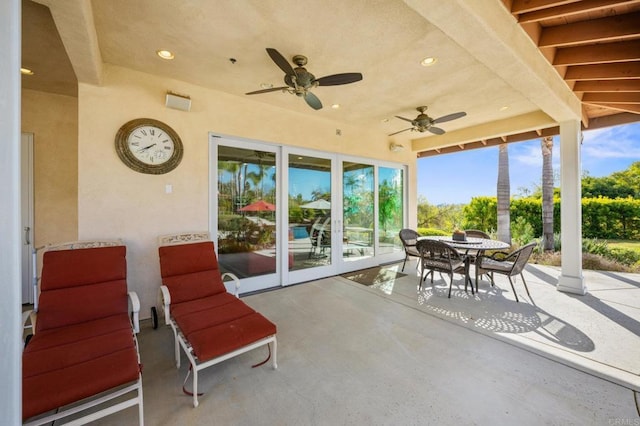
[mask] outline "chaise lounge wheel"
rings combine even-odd
[[[157,311],[156,307],[151,307],[151,317],[152,327],[153,329],[157,329],[158,325],[158,318]]]

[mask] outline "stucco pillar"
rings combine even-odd
[[[16,0],[0,1],[0,51],[2,55],[0,62],[0,183],[0,241],[0,311],[0,345],[2,353],[0,357],[0,414],[2,424],[11,425],[21,424],[22,417],[21,364],[21,278],[20,269],[21,243],[20,220],[20,93],[21,77],[20,73],[21,41],[21,0]]]
[[[581,193],[581,129],[579,120],[573,120],[560,123],[561,190],[561,250],[562,272],[558,280],[557,289],[561,291],[583,295],[587,292],[582,271],[582,224]]]

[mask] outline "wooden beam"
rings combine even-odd
[[[626,112],[605,116],[593,118],[590,119],[590,124],[588,129],[594,129],[603,128],[626,124],[637,122],[640,122],[640,115]]]
[[[640,61],[632,62],[608,64],[586,65],[568,66],[564,79],[569,81],[576,80],[608,80],[640,78]]]
[[[585,93],[582,99],[583,102],[590,103],[624,104],[640,104],[640,93]]]
[[[581,130],[591,130],[638,122],[640,122],[640,113],[636,114],[625,112],[590,119],[588,128],[583,125]],[[533,140],[542,137],[554,136],[559,135],[560,128],[557,126],[539,130],[513,134],[508,136],[508,143],[520,142],[524,141]],[[500,145],[505,143],[503,137],[498,137],[485,140],[475,141],[464,144],[465,150],[470,150]],[[426,150],[417,153],[417,158],[423,158],[441,154],[453,153],[460,152],[458,145],[443,148]]]
[[[611,109],[619,111],[629,112],[631,113],[638,114],[640,119],[640,104],[618,104],[610,103],[588,102],[584,102],[593,105]]]
[[[640,12],[625,14],[603,18],[543,28],[538,44],[539,47],[557,47],[588,43],[603,42],[617,40],[621,41],[626,39],[637,38],[640,27]]]
[[[561,48],[557,49],[553,61],[553,66],[563,66],[592,64],[616,62],[633,61],[640,60],[640,40],[629,41],[582,46]]]
[[[640,3],[640,0],[585,0],[577,2],[538,10],[520,14],[518,17],[518,23],[523,23],[538,22],[544,20],[559,18],[565,18],[572,15],[602,10],[620,4],[629,5],[631,4]]]
[[[630,79],[626,80],[602,80],[580,81],[576,82],[573,88],[574,93],[575,92],[640,92],[640,79]]]
[[[542,9],[550,8],[572,3],[578,3],[581,1],[571,0],[513,0],[511,11],[512,14],[519,14],[526,13]]]

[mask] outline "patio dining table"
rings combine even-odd
[[[466,272],[465,281],[465,288],[467,280],[471,282],[469,274],[471,259],[481,255],[486,251],[491,250],[502,250],[510,248],[510,244],[497,240],[473,237],[468,237],[463,241],[459,240],[455,240],[450,236],[422,236],[417,239],[430,239],[445,242],[457,250],[464,252],[465,260],[465,268]],[[476,276],[476,293],[478,289],[477,285],[478,281]],[[471,251],[475,252],[474,254],[470,254]]]

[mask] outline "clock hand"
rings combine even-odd
[[[156,145],[156,143],[154,143],[141,149],[136,152],[141,153]]]

